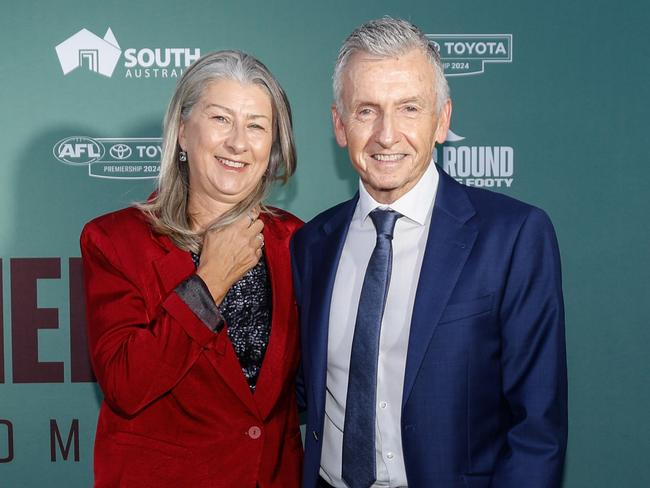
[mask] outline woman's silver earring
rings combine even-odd
[[[187,152],[183,150],[180,150],[178,154],[178,158],[180,162],[187,162]]]

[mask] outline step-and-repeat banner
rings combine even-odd
[[[436,152],[437,163],[462,183],[502,192],[545,208],[555,223],[562,252],[566,303],[570,396],[570,435],[565,487],[649,487],[650,411],[649,229],[648,85],[650,60],[647,26],[650,16],[646,2],[634,1],[619,5],[601,1],[500,2],[362,1],[295,2],[251,0],[247,2],[95,2],[64,0],[57,2],[14,2],[4,5],[0,26],[3,59],[0,70],[0,488],[83,487],[92,485],[92,447],[100,395],[87,358],[84,303],[78,239],[82,225],[93,217],[143,199],[151,192],[159,169],[161,119],[178,78],[193,61],[211,50],[234,48],[248,51],[266,63],[283,85],[292,103],[299,158],[298,171],[290,184],[274,192],[272,202],[306,219],[353,194],[358,183],[344,151],[336,146],[330,126],[331,74],[338,47],[348,33],[364,21],[387,14],[408,19],[422,28],[439,49],[451,87],[454,108],[449,141]]]

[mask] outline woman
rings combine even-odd
[[[161,169],[157,192],[145,203],[102,216],[86,224],[81,236],[87,300],[90,352],[95,373],[104,395],[95,438],[95,487],[291,487],[299,485],[302,451],[293,383],[298,363],[297,317],[292,295],[288,242],[301,221],[288,213],[261,205],[272,181],[289,179],[296,165],[289,104],[281,87],[264,65],[244,52],[222,51],[204,56],[189,68],[179,82],[165,117]]]

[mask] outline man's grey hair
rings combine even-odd
[[[344,42],[339,52],[335,66],[333,77],[333,86],[335,105],[340,114],[345,112],[342,101],[343,81],[343,75],[351,57],[358,51],[382,58],[388,58],[402,55],[414,49],[419,49],[427,56],[434,70],[435,76],[434,92],[436,96],[436,110],[438,114],[450,98],[448,83],[444,75],[444,69],[438,51],[422,32],[414,25],[404,19],[395,19],[387,16],[380,19],[372,20],[355,29]]]

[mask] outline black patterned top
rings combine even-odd
[[[227,325],[227,334],[233,346],[243,372],[248,382],[251,392],[255,390],[257,380],[268,344],[270,335],[272,307],[272,295],[266,263],[264,257],[230,288],[217,310],[221,314]],[[198,267],[200,257],[192,252],[192,258],[196,267]],[[193,310],[196,306],[196,301],[185,300]],[[194,275],[191,279],[195,280],[198,276]]]

